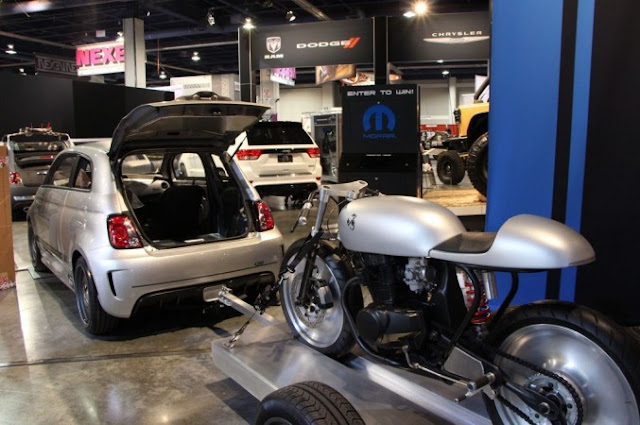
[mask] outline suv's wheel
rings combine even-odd
[[[101,335],[106,334],[113,330],[118,323],[118,319],[105,312],[101,306],[98,299],[98,294],[92,276],[92,274],[85,260],[82,257],[77,260],[74,270],[74,282],[76,298],[76,302],[79,314],[83,326],[90,334]]]
[[[437,160],[437,171],[439,179],[445,184],[452,185],[456,185],[460,183],[464,177],[465,173],[465,165],[463,160],[455,150],[449,150],[438,155]]]
[[[487,196],[488,164],[488,131],[476,139],[470,149],[467,161],[467,170],[470,180],[473,185],[482,195]]]
[[[28,240],[29,250],[31,262],[33,267],[36,272],[48,272],[49,270],[45,264],[41,262],[41,252],[37,244],[37,241],[30,220],[27,224],[28,228]]]

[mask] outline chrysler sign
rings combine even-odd
[[[125,62],[124,42],[109,42],[78,46],[76,52],[76,61],[78,76],[83,76],[124,72]]]

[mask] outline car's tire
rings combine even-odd
[[[28,230],[28,239],[29,251],[31,262],[33,267],[36,272],[49,272],[49,270],[45,264],[41,261],[42,255],[40,249],[38,246],[36,237],[34,233],[32,225],[29,220],[27,224]]]
[[[364,425],[364,421],[350,402],[336,390],[324,384],[317,382],[302,382],[278,389],[266,397],[260,403],[254,425]]]
[[[88,332],[95,335],[102,335],[107,334],[113,330],[118,324],[118,319],[104,311],[99,301],[96,287],[90,270],[84,258],[80,257],[76,261],[74,269],[74,283],[76,298],[76,303],[83,328]]]
[[[449,185],[456,185],[460,183],[464,177],[465,173],[465,166],[464,161],[455,150],[448,150],[450,151],[445,151],[438,155],[437,160],[437,174],[442,183]]]
[[[467,171],[471,182],[478,192],[485,196],[487,195],[488,167],[489,144],[488,131],[476,139],[471,146],[467,160]]]
[[[347,271],[338,256],[325,246],[321,246],[316,257],[314,275],[319,280],[324,280],[328,282],[333,301],[333,306],[326,309],[320,309],[315,304],[305,307],[296,305],[295,298],[301,283],[301,279],[306,261],[304,258],[296,267],[294,273],[285,273],[280,288],[280,299],[286,320],[295,338],[307,345],[331,357],[339,358],[349,353],[355,343],[355,338],[341,305],[341,295],[347,280]],[[292,244],[285,254],[281,270],[292,260],[303,245],[305,240],[301,239]],[[362,292],[354,290],[350,292],[348,304],[353,312],[362,306]]]
[[[541,302],[517,308],[503,318],[489,338],[492,345],[509,354],[527,361],[561,376],[575,389],[583,407],[582,425],[631,425],[640,423],[640,342],[630,331],[619,326],[611,320],[592,310],[569,303]],[[578,412],[573,402],[574,398],[561,382],[531,370],[499,355],[493,360],[509,377],[511,381],[540,390],[553,391],[564,407],[566,423],[571,424],[578,422]],[[485,397],[485,402],[490,416],[494,424],[514,424],[525,423],[518,414],[498,400],[492,401]],[[535,412],[527,406],[510,391],[499,389],[499,394],[515,405],[531,418],[535,417]]]

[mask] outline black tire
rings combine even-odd
[[[489,153],[488,148],[488,131],[476,139],[470,148],[467,160],[467,171],[471,182],[478,192],[485,196],[487,195],[488,167],[488,157]]]
[[[315,273],[328,281],[333,299],[333,307],[322,310],[313,305],[306,308],[295,305],[295,295],[300,284],[300,279],[306,260],[302,260],[297,266],[294,274],[286,273],[280,288],[280,298],[285,318],[294,337],[306,345],[333,358],[339,358],[349,353],[356,342],[340,302],[341,294],[348,278],[346,268],[337,255],[327,246],[321,246],[316,258],[316,268]],[[282,265],[283,270],[304,244],[305,239],[300,239],[292,244],[285,254]],[[349,305],[353,312],[362,307],[362,293],[355,290],[350,293]]]
[[[464,177],[465,173],[465,165],[463,160],[456,151],[450,150],[437,155],[437,174],[442,183],[449,185],[456,185],[460,183]]]
[[[74,269],[74,282],[76,298],[76,303],[83,328],[88,332],[95,335],[102,335],[110,333],[118,324],[118,319],[104,311],[98,300],[98,294],[92,276],[92,274],[85,260],[81,256],[76,262]]]
[[[503,318],[489,337],[489,342],[502,350],[560,375],[571,384],[582,401],[583,415],[582,424],[612,425],[640,424],[640,342],[630,331],[619,326],[611,320],[592,310],[569,303],[551,302],[541,302],[517,308]],[[498,355],[494,361],[513,380],[523,385],[533,385],[538,388],[551,385],[564,404],[565,418],[570,425],[578,422],[578,413],[572,402],[573,398],[562,383],[530,370]],[[494,424],[526,423],[500,401],[494,402],[485,397],[485,405]],[[515,404],[531,418],[535,413],[509,392],[500,388],[499,393]]]
[[[260,403],[254,425],[364,425],[364,421],[349,401],[333,388],[318,382],[302,382],[279,389],[270,394]]]
[[[27,224],[28,228],[28,240],[29,250],[31,262],[33,267],[36,272],[49,272],[48,268],[41,260],[42,255],[35,236],[30,220]]]

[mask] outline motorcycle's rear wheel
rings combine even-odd
[[[319,308],[313,301],[308,305],[298,305],[297,298],[302,281],[306,259],[302,260],[296,267],[294,273],[286,273],[280,288],[280,299],[286,320],[294,336],[303,343],[331,357],[338,358],[350,352],[355,342],[354,337],[340,302],[341,294],[347,279],[347,273],[338,256],[332,253],[328,247],[321,246],[316,257],[315,266],[311,276],[318,280],[327,282],[333,299],[333,306],[325,309]],[[303,238],[293,243],[285,254],[283,261],[283,268],[293,259],[304,243]],[[361,294],[354,294],[356,299],[352,299],[350,304],[362,304]],[[311,292],[318,290],[312,284]]]
[[[501,351],[561,376],[577,391],[583,410],[582,425],[629,425],[640,424],[639,402],[640,398],[640,343],[626,330],[594,311],[568,303],[544,302],[520,307],[502,319],[491,336],[492,344]],[[505,372],[512,382],[542,391],[558,400],[563,409],[566,423],[572,425],[578,422],[577,405],[570,392],[561,382],[497,355],[494,362]],[[494,424],[523,424],[527,423],[510,408],[498,400],[492,401],[485,397],[488,412]],[[510,391],[502,387],[498,393],[524,412],[535,424],[552,424],[548,420],[535,412]]]

